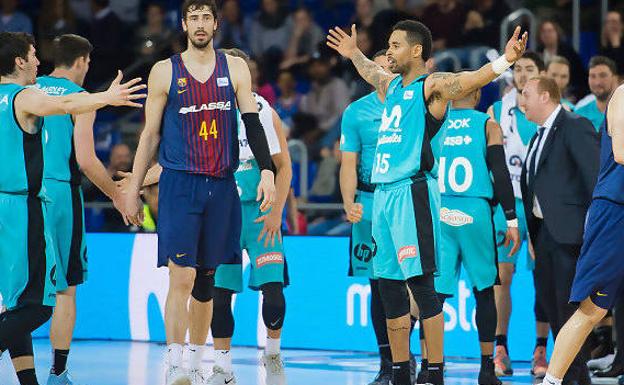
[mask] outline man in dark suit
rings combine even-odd
[[[530,239],[534,247],[536,258],[536,286],[537,296],[547,314],[554,337],[576,309],[568,303],[577,261],[582,243],[585,219],[599,171],[599,138],[590,121],[571,112],[564,110],[560,104],[560,92],[555,81],[544,76],[529,80],[523,91],[527,119],[536,123],[540,126],[529,147],[521,178],[522,193]],[[586,354],[582,351],[576,358],[564,380],[564,384],[576,382],[580,385],[592,384],[585,364]]]

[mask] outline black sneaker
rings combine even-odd
[[[422,385],[427,384],[429,381],[429,373],[428,368],[421,365],[420,371],[418,373],[416,377],[416,380],[415,384]]]
[[[389,385],[393,375],[392,370],[392,363],[382,360],[380,367],[380,369],[375,378],[369,385]]]
[[[478,385],[501,385],[502,381],[496,376],[494,368],[494,364],[492,360],[482,363],[479,374],[478,379]]]
[[[614,362],[613,364],[606,369],[602,371],[595,371],[592,376],[603,378],[615,378],[620,376],[624,374],[624,366],[623,364]]]

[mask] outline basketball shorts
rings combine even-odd
[[[365,277],[372,279],[376,278],[374,274],[373,261],[377,251],[377,247],[374,241],[373,243],[372,230],[373,193],[368,192],[358,191],[356,198],[356,203],[361,203],[363,207],[363,213],[361,221],[352,225],[350,241],[350,259],[348,276]]]
[[[377,247],[377,252],[373,260],[374,273],[376,277],[397,280],[406,280],[412,277],[436,272],[436,259],[438,255],[438,243],[440,235],[440,223],[439,219],[440,197],[437,180],[430,177],[407,179],[387,184],[378,184],[374,194],[372,225],[372,235]]]
[[[247,251],[251,264],[251,268],[248,286],[254,290],[259,290],[261,286],[267,283],[279,282],[287,286],[289,281],[283,244],[276,239],[273,247],[270,240],[265,248],[265,237],[259,242],[258,238],[264,226],[263,222],[257,223],[253,221],[266,214],[260,211],[261,202],[247,201],[241,203],[242,213],[242,234],[240,240],[240,248]],[[235,292],[241,292],[243,288],[243,273],[242,262],[221,264],[217,267],[215,278],[215,287],[231,290]]]
[[[441,237],[439,275],[435,279],[436,292],[452,296],[456,292],[462,265],[466,271],[473,287],[479,291],[492,286],[497,282],[498,274],[495,237],[492,208],[489,202],[483,198],[442,196],[440,213],[441,225]]]
[[[507,248],[504,244],[507,228],[506,219],[500,203],[495,210],[494,217],[494,221],[496,233],[496,241],[498,252],[498,263],[511,263],[516,265],[520,254],[520,250],[514,255],[510,257],[509,254],[513,246],[511,242]],[[523,204],[521,199],[516,198],[516,214],[517,216],[521,243],[528,242],[528,234],[526,218]],[[535,264],[528,251],[528,244],[527,246],[527,251],[525,256],[527,261],[527,269],[530,270],[534,269]]]
[[[170,261],[180,266],[207,269],[214,269],[222,263],[241,263],[240,235],[241,231],[241,206],[234,177],[218,178],[168,169],[164,169],[161,175],[159,187],[158,250],[158,266],[167,266]]]
[[[9,310],[26,305],[34,305],[54,306],[56,297],[56,259],[52,241],[48,232],[47,213],[47,204],[37,197],[25,195],[0,193],[0,293],[5,307]]]
[[[575,276],[571,291],[570,302],[579,303],[590,297],[593,303],[604,309],[612,308],[618,296],[623,294],[624,284],[624,237],[622,233],[624,226],[624,206],[604,199],[594,199],[588,212],[581,254],[577,263]]]
[[[57,280],[56,288],[59,292],[65,290],[70,286],[74,286],[84,283],[87,279],[87,262],[84,220],[83,199],[80,186],[56,180],[46,179],[44,182],[46,190],[46,194],[50,200],[48,206],[48,227],[57,259],[57,268],[56,272]]]

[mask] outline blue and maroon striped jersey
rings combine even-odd
[[[163,119],[159,161],[164,168],[219,177],[225,177],[234,173],[238,166],[239,154],[237,127],[236,96],[231,82],[225,54],[216,51],[216,64],[212,76],[204,83],[197,81],[187,70],[179,54],[171,57],[172,67],[172,79]]]

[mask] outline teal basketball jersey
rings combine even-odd
[[[358,175],[358,179],[361,183],[370,184],[377,142],[379,127],[382,120],[384,105],[379,98],[375,91],[351,103],[345,110],[342,117],[340,147],[341,151],[359,153]]]
[[[416,79],[407,86],[403,86],[401,76],[396,77],[390,84],[387,93],[381,124],[379,130],[372,177],[372,183],[381,184],[391,183],[410,178],[416,175],[420,171],[431,172],[435,165],[435,160],[430,136],[436,135],[438,130],[434,133],[434,118],[429,114],[426,104],[424,89],[426,74]]]
[[[451,109],[444,124],[446,132],[439,163],[439,185],[442,196],[454,196],[473,197],[489,199],[493,198],[493,187],[486,161],[487,142],[486,131],[486,123],[490,117],[486,114],[472,109]]]
[[[605,114],[598,109],[597,103],[595,99],[587,103],[577,105],[576,109],[574,110],[577,114],[586,118],[590,120],[594,127],[598,133],[605,119]]]
[[[49,116],[45,118],[43,127],[44,157],[45,164],[44,171],[44,179],[52,179],[80,184],[80,174],[75,155],[73,136],[74,132],[74,122],[71,114]],[[67,79],[48,76],[38,77],[36,86],[47,94],[53,96],[61,96],[85,91],[84,89]]]

